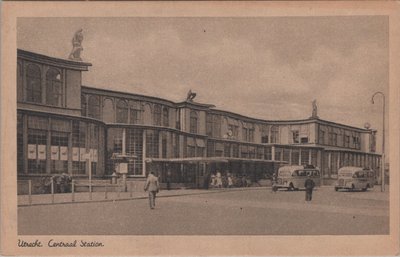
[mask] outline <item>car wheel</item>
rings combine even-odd
[[[333,188],[336,190],[334,191],[338,191],[338,187]]]
[[[354,183],[353,185],[352,183],[351,191],[354,191],[355,189]]]

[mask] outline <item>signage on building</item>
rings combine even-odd
[[[36,153],[37,152],[36,149],[36,145],[32,144],[28,144],[28,159],[35,159],[37,158]]]
[[[68,147],[64,146],[61,146],[60,149],[60,160],[65,161],[69,160],[68,159]]]
[[[73,147],[72,152],[72,160],[75,161],[79,161],[79,148],[75,147]]]
[[[59,147],[57,146],[51,146],[51,160],[59,160]]]
[[[46,145],[38,145],[38,159],[41,160],[46,160]]]

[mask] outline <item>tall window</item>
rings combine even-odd
[[[254,132],[255,130],[253,126],[252,125],[249,129],[249,140],[250,142],[254,142]]]
[[[206,117],[206,133],[208,136],[212,136],[213,130],[213,116],[210,114],[209,113]]]
[[[209,136],[216,137],[220,137],[221,135],[221,116],[217,115],[208,114],[206,117],[206,134]]]
[[[279,143],[279,127],[277,126],[272,126],[271,129],[271,133],[270,140],[271,138],[271,143]]]
[[[17,100],[19,101],[23,100],[23,79],[22,64],[18,62],[17,65]]]
[[[17,114],[17,172],[20,173],[24,173],[24,161],[23,154],[24,150],[23,141],[23,118],[22,114]]]
[[[196,112],[195,111],[191,111],[190,114],[190,133],[197,133],[198,131],[198,116]]]
[[[148,130],[147,132],[146,130],[146,156],[149,157],[158,158],[159,156],[159,132],[157,131]]]
[[[81,95],[81,115],[83,116],[87,116],[87,100],[85,95]]]
[[[119,123],[128,123],[128,107],[127,103],[123,100],[119,100],[117,103],[117,117],[116,122]]]
[[[96,119],[100,119],[100,100],[98,96],[93,95],[89,97],[88,104],[88,117],[91,117]]]
[[[141,119],[142,111],[140,105],[140,103],[139,103],[130,107],[130,124],[139,124],[141,123]]]
[[[248,141],[248,128],[247,127],[243,127],[242,130],[242,140],[244,141]]]
[[[164,107],[162,111],[163,119],[163,126],[168,127],[169,127],[169,113],[168,108]]]
[[[86,153],[86,148],[87,128],[87,124],[83,122],[77,121],[73,121],[72,126],[72,170],[73,174],[85,174],[86,172],[86,160],[82,158],[82,154]]]
[[[154,125],[159,126],[161,126],[161,106],[159,105],[154,105],[154,109],[153,116]]]
[[[300,142],[299,137],[299,132],[297,129],[296,131],[292,131],[293,143],[298,143]]]
[[[48,105],[57,106],[62,106],[62,87],[61,74],[58,70],[51,68],[47,71],[46,76],[46,102]]]
[[[319,144],[325,144],[325,131],[320,130],[319,133]]]
[[[67,173],[68,171],[68,133],[55,131],[52,131],[51,134],[51,173]]]
[[[41,71],[38,65],[29,64],[27,68],[26,80],[26,101],[38,103],[41,103],[42,101],[41,97],[42,93],[41,80]]]
[[[46,173],[46,159],[47,151],[46,153],[47,145],[48,123],[48,118],[31,116],[28,119],[28,147],[27,151],[28,159],[28,173]]]

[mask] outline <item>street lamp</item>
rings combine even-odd
[[[374,104],[374,97],[379,94],[382,96],[383,100],[383,122],[382,141],[382,151],[381,170],[381,191],[384,192],[385,190],[385,178],[384,174],[385,158],[385,94],[379,91],[374,93],[371,99],[372,104]]]

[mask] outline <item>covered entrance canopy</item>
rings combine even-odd
[[[229,173],[230,175],[238,178],[245,177],[254,182],[256,182],[262,179],[270,179],[274,171],[278,168],[280,164],[285,164],[285,161],[279,161],[260,159],[237,158],[231,157],[189,157],[187,158],[148,158],[144,161],[149,165],[145,165],[158,174],[162,182],[168,180],[174,183],[178,183],[183,184],[187,187],[203,187],[205,188],[212,175],[219,171],[223,177],[227,177]]]
[[[144,161],[149,162],[161,162],[182,163],[227,163],[233,161],[251,162],[258,163],[279,163],[284,164],[288,162],[282,161],[269,160],[261,159],[250,159],[244,158],[222,157],[190,157],[188,158],[148,158]]]

